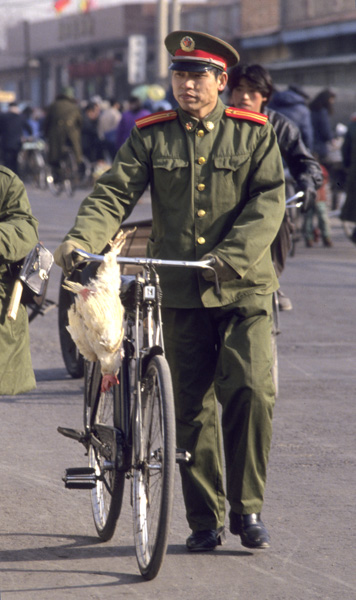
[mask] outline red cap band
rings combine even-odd
[[[175,57],[179,56],[189,60],[194,57],[195,58],[207,59],[213,61],[219,62],[222,67],[226,70],[227,66],[226,61],[220,56],[209,53],[202,50],[195,50],[188,52],[181,50],[183,49],[178,49],[175,53]]]

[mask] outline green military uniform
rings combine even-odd
[[[49,107],[44,122],[44,131],[45,135],[48,140],[49,150],[49,162],[54,165],[58,163],[62,158],[67,146],[72,147],[78,164],[82,161],[82,145],[81,140],[82,114],[76,100],[61,93]]]
[[[221,284],[221,295],[198,273],[189,269],[161,270],[166,348],[173,376],[177,421],[177,444],[192,452],[192,463],[182,467],[183,485],[188,520],[193,531],[217,528],[223,524],[225,497],[222,482],[222,465],[216,396],[223,406],[223,428],[227,468],[227,495],[233,510],[242,515],[261,510],[270,440],[274,392],[270,372],[272,360],[270,346],[272,293],[279,286],[271,260],[270,246],[279,229],[285,211],[283,169],[274,131],[264,116],[228,108],[218,99],[216,108],[200,122],[180,108],[139,120],[129,139],[119,151],[111,169],[98,180],[93,192],[82,203],[74,226],[65,238],[73,240],[89,251],[100,252],[129,215],[149,182],[152,196],[153,228],[148,244],[148,256],[168,259],[195,260],[212,251],[236,271],[236,279]]]
[[[14,282],[7,266],[23,259],[36,244],[38,240],[37,229],[37,221],[32,214],[31,209],[23,183],[13,172],[4,167],[0,167],[0,346],[0,395],[12,395],[22,393],[35,388],[36,384],[31,362],[28,319],[26,308],[21,303],[15,322],[7,319],[7,312]]]

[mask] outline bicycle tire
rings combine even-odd
[[[63,182],[59,181],[55,182],[53,174],[51,169],[49,169],[46,176],[46,180],[48,188],[52,194],[56,197],[60,195],[63,189]]]
[[[84,358],[80,353],[70,334],[67,329],[68,321],[68,310],[75,299],[72,293],[64,289],[62,285],[65,276],[62,273],[60,285],[58,308],[58,320],[59,332],[60,346],[63,360],[67,370],[71,377],[75,379],[83,377],[84,373]]]
[[[352,241],[352,236],[353,232],[355,229],[355,222],[341,220],[342,227],[346,237]]]
[[[137,409],[134,435],[133,506],[134,535],[137,560],[141,574],[147,580],[153,579],[159,572],[166,552],[173,501],[175,464],[175,424],[173,394],[170,371],[166,359],[159,354],[150,359],[142,381],[142,415]]]
[[[117,449],[108,443],[106,447],[110,454],[110,461],[108,457],[101,454],[99,450],[90,443],[89,447],[88,456],[89,467],[94,469],[97,476],[96,486],[91,491],[91,502],[95,528],[102,541],[107,541],[112,538],[115,531],[117,521],[121,511],[125,480],[125,471],[117,469],[116,461]],[[91,387],[89,401],[92,408],[91,421],[91,427],[95,428],[97,424],[105,425],[111,427],[120,428],[118,416],[119,390],[120,384],[113,386],[110,391],[104,393],[100,391],[102,377],[93,376],[94,383]],[[114,465],[112,469],[106,469],[108,461]],[[96,363],[94,369],[100,369],[100,364]]]

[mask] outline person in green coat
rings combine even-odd
[[[172,374],[175,402],[178,446],[189,451],[193,459],[180,467],[188,523],[192,531],[186,542],[189,551],[213,550],[224,540],[226,497],[230,505],[230,531],[241,538],[242,544],[250,548],[269,547],[269,536],[260,516],[263,500],[272,430],[272,417],[275,395],[271,374],[272,356],[271,352],[272,294],[279,286],[272,263],[270,247],[279,229],[285,210],[283,167],[275,134],[265,115],[225,106],[219,97],[228,81],[227,69],[239,60],[237,52],[222,40],[201,32],[175,31],[166,36],[165,44],[172,57],[172,89],[179,108],[138,119],[129,138],[119,150],[111,169],[98,180],[93,191],[82,203],[74,225],[53,255],[66,274],[74,268],[72,249],[81,247],[90,252],[100,252],[130,213],[146,188],[150,184],[153,220],[147,251],[149,257],[192,261],[211,255],[216,259],[216,271],[221,284],[221,294],[217,293],[208,271],[201,273],[188,269],[161,270],[165,347]],[[226,467],[226,496],[223,484],[221,437],[217,400],[222,404],[222,427]]]
[[[83,117],[79,106],[75,98],[73,89],[69,87],[65,87],[52,104],[47,109],[43,125],[44,135],[48,142],[48,160],[53,169],[54,174],[57,178],[60,177],[60,162],[64,155],[68,147],[73,149],[78,168],[83,168],[83,157],[81,136]]]
[[[15,320],[10,320],[7,315],[10,300],[15,280],[14,275],[11,271],[11,266],[24,258],[38,242],[38,221],[33,215],[24,185],[15,173],[0,165],[0,395],[14,395],[26,392],[37,387],[31,361],[28,317],[25,306],[21,303]]]

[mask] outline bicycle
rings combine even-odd
[[[300,200],[304,195],[304,191],[300,191],[290,196],[286,201],[286,207],[288,214],[291,226],[291,246],[289,254],[292,258],[295,254],[297,241],[298,242],[300,239],[301,228],[300,223],[300,207],[304,204]]]
[[[57,167],[52,165],[47,167],[47,173],[46,180],[49,189],[54,196],[59,196],[62,192],[64,190],[68,197],[72,197],[77,189],[80,187],[84,187],[90,181],[92,172],[90,163],[84,156],[82,162],[83,168],[81,172],[79,171],[77,162],[73,150],[69,147],[65,149]]]
[[[135,275],[121,276],[121,298],[124,308],[124,335],[121,366],[118,374],[119,382],[108,392],[101,392],[101,378],[100,363],[85,362],[84,385],[84,431],[58,427],[60,433],[84,444],[90,465],[86,468],[71,468],[66,470],[63,480],[67,488],[91,489],[91,501],[95,527],[100,538],[105,542],[113,536],[121,510],[125,479],[130,479],[134,527],[134,538],[137,562],[142,576],[147,580],[152,579],[158,574],[166,552],[173,500],[175,463],[189,461],[190,455],[183,449],[175,449],[175,422],[172,386],[170,372],[164,352],[161,311],[161,291],[156,267],[212,268],[212,261],[188,262],[118,256],[118,263],[142,266],[141,271]],[[101,262],[105,257],[76,250],[83,260]]]
[[[46,145],[43,139],[34,139],[28,138],[22,143],[22,147],[19,153],[18,158],[19,176],[24,181],[32,181],[39,189],[44,190],[47,186],[47,179],[45,156]]]

